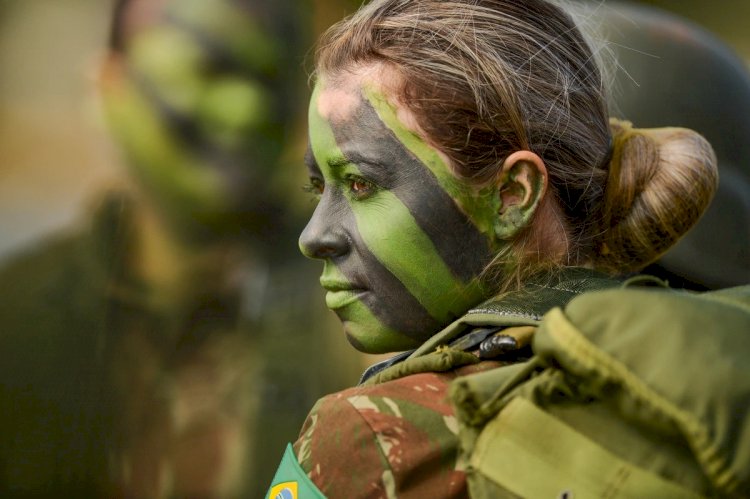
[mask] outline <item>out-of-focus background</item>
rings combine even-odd
[[[121,160],[108,135],[100,110],[94,81],[99,64],[105,53],[113,0],[1,0],[0,5],[0,261],[8,255],[25,249],[49,232],[75,221],[90,199],[90,194],[124,174]],[[308,17],[314,32],[318,32],[345,15],[357,2],[353,0],[317,0]],[[307,175],[299,168],[300,186]],[[301,67],[300,78],[305,78]]]
[[[129,0],[123,4],[112,0],[0,0],[0,281],[4,287],[0,315],[0,497],[262,497],[288,443],[294,441],[308,411],[318,397],[355,384],[366,360],[355,354],[340,331],[338,321],[325,308],[318,266],[300,255],[295,240],[313,206],[310,194],[304,192],[305,98],[294,93],[307,87],[303,58],[315,34],[353,8],[351,0]],[[231,180],[220,194],[200,188],[177,200],[178,212],[160,209],[176,200],[163,180],[170,168],[199,175],[211,187],[218,171]],[[116,54],[108,51],[114,5],[127,5],[121,18],[123,45]],[[231,211],[247,224],[215,219],[231,196]],[[292,205],[286,220],[277,214]],[[190,95],[189,104],[172,97]],[[144,185],[132,186],[138,173]],[[194,205],[207,200],[203,212]],[[279,144],[287,150],[278,158]]]
[[[32,251],[53,232],[72,230],[101,200],[95,195],[107,186],[119,183],[126,175],[127,169],[106,128],[95,85],[98,68],[105,53],[113,2],[100,0],[0,0],[0,264]],[[711,31],[735,50],[740,59],[750,65],[750,36],[746,20],[750,18],[750,3],[745,0],[650,0],[645,3],[679,14]],[[373,357],[356,355],[348,346],[332,319],[329,333],[318,342],[335,352],[326,362],[347,358],[338,368],[342,379],[322,381],[320,387],[348,386],[356,383],[355,372],[373,361]],[[356,0],[316,0],[302,17],[311,23],[310,30],[314,35],[342,16],[356,4]],[[298,185],[306,182],[301,154],[305,128],[301,125],[295,144],[290,145],[291,151],[299,151]],[[283,448],[271,448],[261,458],[272,462],[264,471],[263,482],[268,480],[268,468],[277,463]],[[289,194],[291,201],[306,209],[304,194],[297,189]],[[200,461],[183,465],[188,474],[200,478]],[[256,396],[284,389],[284,384],[255,388]],[[304,413],[293,403],[283,402],[297,411],[289,417],[297,422]],[[192,371],[188,370],[175,383],[190,383]],[[191,440],[177,443],[177,449],[184,448],[191,452]],[[181,490],[172,483],[164,494]],[[0,282],[3,288],[13,288],[13,282]],[[188,393],[186,400],[202,400],[193,394]],[[299,123],[304,124],[304,110],[300,110]],[[199,380],[199,390],[211,389]],[[0,491],[4,471],[0,465]],[[300,67],[300,79],[305,80],[304,69]],[[319,369],[328,369],[331,365],[320,365]],[[320,292],[319,300],[322,308],[323,296]]]

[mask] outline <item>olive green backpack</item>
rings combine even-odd
[[[750,497],[750,286],[704,293],[688,293],[659,288],[626,287],[580,294],[563,307],[552,308],[542,319],[532,341],[533,358],[525,362],[460,378],[451,387],[451,395],[460,423],[460,458],[466,470],[470,495],[474,498],[627,498]]]

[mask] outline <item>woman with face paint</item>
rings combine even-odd
[[[639,129],[627,122],[609,119],[603,77],[588,43],[566,11],[544,0],[375,0],[330,29],[319,44],[315,85],[309,109],[309,188],[319,203],[299,242],[304,255],[323,261],[322,283],[328,307],[337,314],[352,345],[367,353],[404,352],[367,370],[359,386],[321,399],[312,410],[296,444],[288,448],[268,496],[282,498],[285,489],[302,491],[300,497],[493,497],[600,497],[615,489],[630,497],[687,497],[694,493],[735,492],[743,478],[731,471],[734,444],[702,440],[729,420],[698,417],[727,402],[713,397],[710,388],[725,385],[723,375],[687,374],[681,357],[701,363],[733,358],[746,347],[712,329],[712,347],[706,348],[705,330],[695,332],[696,316],[720,318],[735,333],[748,324],[748,313],[688,298],[666,290],[645,290],[639,283],[662,285],[652,278],[622,279],[665,253],[698,219],[710,201],[717,184],[716,160],[710,145],[694,131],[679,128]]]

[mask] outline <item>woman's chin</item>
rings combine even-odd
[[[373,354],[381,354],[409,350],[418,347],[420,342],[400,333],[380,327],[344,320],[342,323],[346,337],[350,344],[356,349],[364,353]]]

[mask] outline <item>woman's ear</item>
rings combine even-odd
[[[546,192],[548,177],[546,166],[539,156],[531,151],[521,150],[512,154],[505,160],[497,178],[497,190],[500,201],[500,207],[495,223],[495,235],[500,239],[509,239],[513,237],[529,225]]]

